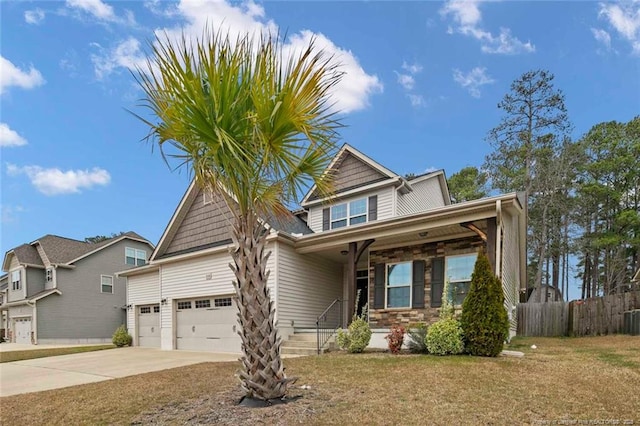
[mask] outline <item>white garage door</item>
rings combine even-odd
[[[31,344],[31,317],[27,318],[18,318],[14,320],[15,341],[16,343],[27,344]]]
[[[138,345],[145,347],[160,347],[160,308],[158,304],[153,305],[138,306]]]
[[[177,330],[176,334],[177,340],[177,349],[200,351],[206,351],[240,353],[241,349],[241,340],[237,332],[239,326],[237,322],[237,309],[231,296],[223,297],[207,297],[185,300],[179,300],[176,305],[177,311],[176,320]]]

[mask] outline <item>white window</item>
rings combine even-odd
[[[211,306],[210,300],[209,299],[206,299],[202,300],[196,300],[195,303],[195,307],[196,309],[203,308],[210,308]]]
[[[101,293],[108,293],[112,294],[113,292],[113,276],[101,275]]]
[[[180,310],[189,309],[193,308],[192,307],[191,301],[181,301],[177,303],[177,308]]]
[[[150,314],[151,312],[151,307],[149,306],[145,306],[147,307],[141,307],[140,309],[140,313],[143,314]]]
[[[477,253],[453,256],[446,257],[445,280],[449,281],[449,286],[453,301],[456,306],[462,305],[470,286],[471,278],[477,257]]]
[[[362,198],[346,203],[335,205],[331,207],[331,223],[330,229],[335,229],[347,226],[348,225],[353,225],[367,222],[367,198]]]
[[[131,265],[136,265],[138,266],[146,264],[146,251],[127,247],[125,249],[126,264]]]
[[[11,274],[11,289],[15,291],[15,290],[19,290],[22,288],[21,281],[21,272],[22,271],[18,270],[16,271],[12,271]]]
[[[386,308],[392,308],[411,307],[412,264],[412,262],[405,262],[403,263],[391,264],[387,265],[386,284]]]
[[[54,268],[50,267],[46,269],[46,274],[45,279],[46,283],[51,283],[53,280],[53,269]]]
[[[226,298],[218,298],[214,300],[214,306],[217,307],[227,307],[232,306],[232,298],[230,297]]]

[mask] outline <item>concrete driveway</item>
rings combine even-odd
[[[213,353],[180,351],[163,351],[159,349],[134,347],[121,348],[5,363],[0,363],[0,397],[18,394],[61,388],[76,385],[95,382],[184,366],[204,362],[216,362],[235,361],[239,358],[238,354]]]

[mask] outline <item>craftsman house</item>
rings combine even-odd
[[[515,311],[521,284],[525,282],[525,219],[521,199],[513,193],[452,205],[444,173],[438,171],[407,179],[395,173],[348,145],[343,145],[329,166],[335,174],[335,198],[323,200],[312,187],[301,203],[301,207],[290,220],[264,218],[269,229],[269,286],[276,310],[277,325],[283,341],[300,332],[315,330],[317,318],[330,306],[337,306],[344,325],[368,301],[368,319],[375,332],[372,344],[386,346],[383,337],[391,325],[436,321],[441,304],[444,281],[449,280],[455,292],[455,304],[461,304],[468,290],[473,267],[479,251],[486,249],[495,272],[501,278],[513,335],[516,329]],[[164,232],[147,265],[121,273],[127,280],[128,326],[136,345],[176,349],[240,352],[240,345],[229,252],[231,241],[229,227],[230,214],[218,196],[204,192],[192,182]],[[362,295],[356,308],[356,294]]]
[[[134,232],[127,233],[98,243],[91,243],[50,235],[46,235],[28,244],[23,244],[10,250],[5,254],[2,269],[8,274],[0,278],[0,318],[8,341],[25,344],[63,344],[111,342],[112,335],[118,326],[125,323],[126,301],[125,280],[115,276],[115,272],[145,264],[153,248],[152,244]]]

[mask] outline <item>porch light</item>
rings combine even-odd
[[[341,250],[340,253],[341,255],[346,256],[348,254],[348,250]]]

